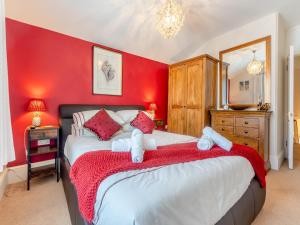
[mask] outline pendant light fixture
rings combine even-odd
[[[256,75],[260,74],[263,68],[264,67],[262,62],[256,59],[255,55],[256,51],[256,50],[251,51],[253,52],[253,57],[252,61],[248,64],[247,69],[247,70],[250,75]]]
[[[178,33],[182,26],[184,21],[184,14],[182,6],[179,4],[174,0],[166,0],[165,5],[164,3],[159,11],[158,10],[157,17],[157,23],[156,25],[157,29],[165,39],[169,39],[172,38]]]

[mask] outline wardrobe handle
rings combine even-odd
[[[222,120],[220,121],[223,123],[226,121]]]
[[[245,121],[244,124],[248,125],[248,121]]]
[[[225,129],[223,128],[220,130],[225,131]]]
[[[248,134],[248,131],[244,131],[245,134]]]

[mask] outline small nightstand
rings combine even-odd
[[[43,173],[51,173],[56,172],[57,178],[57,182],[59,182],[60,161],[59,158],[59,127],[55,126],[40,126],[42,127],[31,128],[27,128],[27,132],[26,136],[27,140],[27,162],[28,166],[27,183],[27,190],[30,190],[30,182],[31,178],[35,177]],[[44,166],[37,167],[33,168],[31,167],[33,157],[44,155],[48,155],[53,153],[55,156],[55,164]]]
[[[159,118],[154,118],[153,120],[155,124],[155,129],[162,130],[164,130],[164,120]]]

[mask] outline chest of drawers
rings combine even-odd
[[[244,111],[230,110],[211,110],[211,122],[212,128],[233,142],[239,144],[248,146],[256,149],[265,162],[266,168],[269,168],[269,124],[271,112],[257,111],[250,111],[242,110]]]

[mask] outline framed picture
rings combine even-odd
[[[94,46],[93,49],[93,94],[114,95],[122,95],[122,54],[104,49]]]
[[[240,91],[244,91],[244,81],[240,81],[239,84],[239,89]]]
[[[248,80],[246,81],[245,82],[245,90],[248,91],[249,91],[250,85],[250,81]]]

